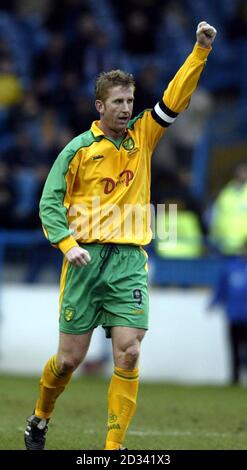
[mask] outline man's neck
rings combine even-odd
[[[116,141],[120,139],[125,134],[125,130],[122,130],[118,132],[111,129],[110,129],[103,124],[100,120],[98,125],[101,130],[102,130],[106,137],[107,137]]]

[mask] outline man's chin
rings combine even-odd
[[[115,127],[111,129],[111,131],[117,134],[121,134],[125,132],[126,131],[126,127],[128,126],[115,126]]]
[[[116,127],[116,129],[118,132],[125,131],[128,125],[129,120],[128,122],[127,120],[125,123],[119,123]]]

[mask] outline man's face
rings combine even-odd
[[[134,87],[132,86],[126,87],[120,86],[116,86],[109,89],[107,97],[104,102],[100,100],[96,100],[96,107],[100,114],[100,119],[104,127],[109,130],[120,134],[126,129],[128,122],[132,115],[134,99]]]

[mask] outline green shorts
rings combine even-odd
[[[75,267],[64,258],[61,276],[60,295],[60,332],[72,334],[83,334],[100,325],[104,327],[108,334],[112,326],[123,326],[137,328],[148,329],[148,323],[147,254],[141,247],[129,245],[98,244],[79,245],[89,251],[92,261],[85,267]]]

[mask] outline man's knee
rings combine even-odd
[[[79,366],[81,362],[81,358],[80,356],[66,355],[60,354],[62,355],[58,356],[58,367],[61,374],[63,374],[69,372],[73,372]]]
[[[123,328],[119,327],[112,331],[113,348],[114,362],[116,367],[118,367],[130,370],[134,369],[137,365],[140,353],[140,348],[141,342],[145,334],[145,330],[138,329],[132,331],[132,329],[127,330]]]
[[[128,369],[134,369],[138,361],[140,353],[140,347],[139,343],[136,343],[136,344],[129,346],[124,352],[124,358],[123,356],[124,363]]]

